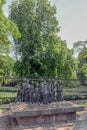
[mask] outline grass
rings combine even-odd
[[[0,92],[0,98],[6,98],[4,97],[9,98],[14,97],[12,98],[16,97],[17,93],[15,92]]]
[[[15,87],[11,87],[7,86],[9,87],[0,87],[0,92],[4,91],[3,92],[5,91],[6,93],[7,91],[10,92],[15,92],[19,89]]]
[[[17,93],[17,88],[13,87],[0,87],[0,104],[6,104],[11,102],[15,100]]]
[[[63,90],[64,95],[74,95],[72,94],[77,95],[75,94],[79,95],[77,94],[82,95],[87,95],[87,87],[81,86],[79,86],[75,88],[69,88],[71,89],[65,88]]]
[[[17,88],[13,87],[0,87],[0,98],[3,98],[8,97],[6,98],[14,97],[12,98],[16,97],[17,92]]]

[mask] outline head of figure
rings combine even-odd
[[[43,83],[46,87],[47,84],[47,81],[45,79]]]
[[[61,80],[58,80],[58,84],[61,85]]]
[[[31,84],[34,84],[34,80],[33,81],[32,79]]]
[[[27,83],[29,84],[29,79],[27,79]]]
[[[24,77],[23,82],[27,82],[27,79],[25,78]]]
[[[51,79],[47,79],[49,80],[46,82],[50,84],[51,83]]]
[[[53,79],[50,81],[54,82],[56,80]]]

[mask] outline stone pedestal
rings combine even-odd
[[[28,128],[37,126],[48,125],[54,123],[52,124],[56,123],[67,122],[71,122],[75,120],[76,118],[76,111],[80,111],[83,110],[83,107],[72,103],[73,102],[68,102],[64,101],[62,102],[54,102],[50,104],[46,105],[42,104],[38,105],[39,104],[34,104],[18,103],[11,103],[10,106],[10,111],[11,109],[10,116],[11,122],[14,130],[16,130],[18,128],[25,127],[23,128]]]

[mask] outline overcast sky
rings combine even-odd
[[[56,15],[58,19],[59,23],[59,26],[61,26],[61,29],[59,34],[64,41],[65,39],[67,43],[70,48],[72,47],[72,43],[76,41],[82,40],[86,40],[87,38],[87,0],[48,0],[52,2],[52,4],[55,4],[57,9],[57,15]],[[7,2],[6,6],[4,6],[5,13],[7,16],[8,12],[8,4],[10,4],[12,0],[7,0]]]

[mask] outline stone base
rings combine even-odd
[[[17,102],[19,103],[11,103],[10,105],[10,109],[11,111],[10,116],[13,128],[16,130],[17,127],[31,128],[36,126],[40,126],[53,124],[57,123],[58,125],[58,123],[71,122],[75,120],[76,118],[76,111],[80,111],[83,110],[83,107],[72,103],[73,102],[68,102],[65,101],[61,102],[54,102],[50,104],[46,105],[40,104],[41,105],[35,104],[31,104],[21,103]]]

